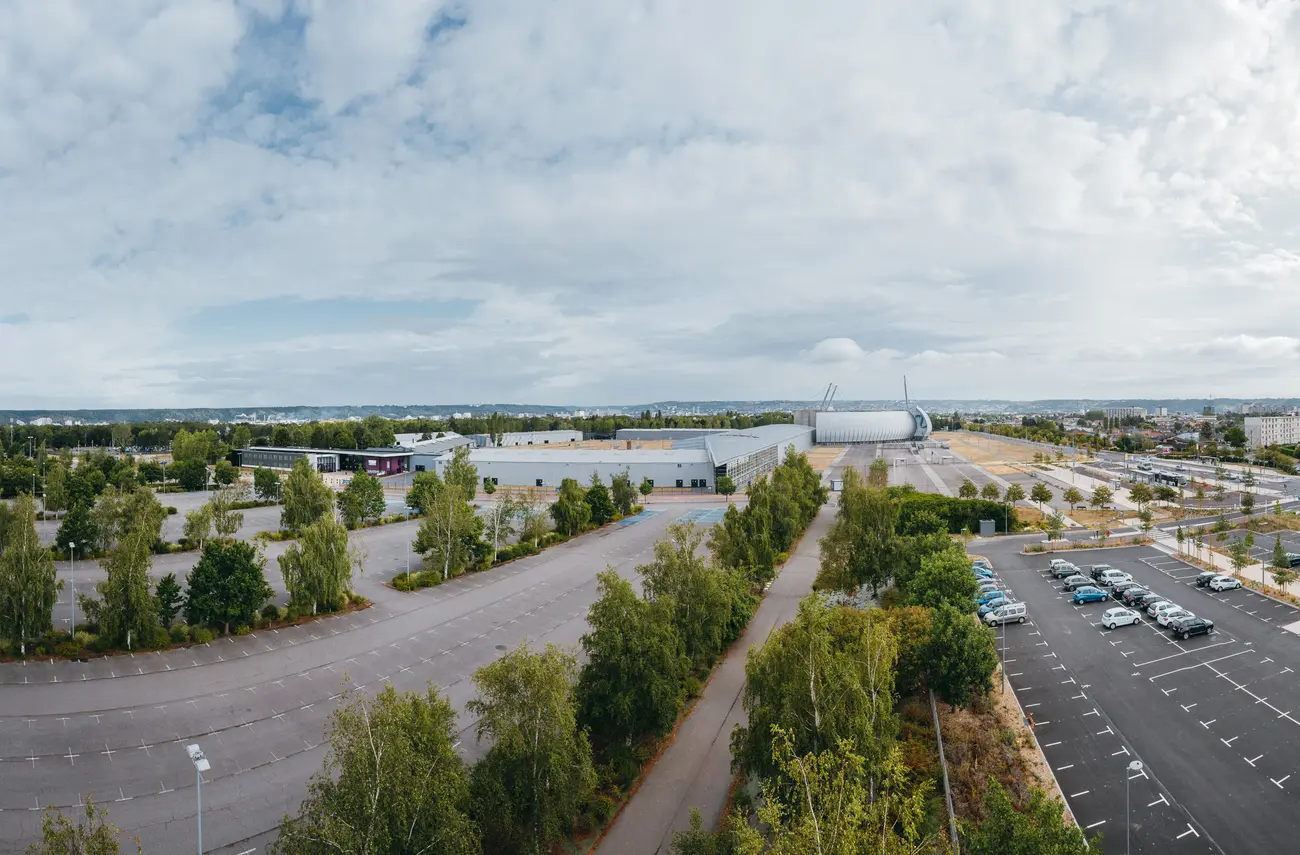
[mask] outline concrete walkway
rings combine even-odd
[[[829,529],[838,505],[833,501],[823,507],[772,584],[741,639],[736,642],[722,660],[672,742],[662,754],[596,850],[604,855],[647,855],[669,851],[673,831],[689,828],[690,808],[699,807],[706,828],[714,828],[720,820],[732,779],[729,741],[733,728],[746,720],[741,700],[746,683],[745,664],[749,647],[762,644],[774,629],[788,622],[796,615],[798,602],[809,593],[819,568],[819,540]]]

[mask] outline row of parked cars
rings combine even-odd
[[[976,559],[971,567],[978,584],[978,592],[975,599],[979,617],[991,626],[1013,622],[1024,623],[1027,618],[1027,610],[1024,603],[1013,600],[1010,595],[994,577],[993,569],[985,559]]]
[[[1185,640],[1194,635],[1207,634],[1213,630],[1213,622],[1195,615],[1186,609],[1134,581],[1131,575],[1105,564],[1091,565],[1085,570],[1064,559],[1051,559],[1050,570],[1052,577],[1063,580],[1063,591],[1070,593],[1075,604],[1113,600],[1125,604],[1106,610],[1102,616],[1102,625],[1111,631],[1119,626],[1139,623],[1143,610],[1162,627],[1167,628],[1174,637]],[[1202,573],[1196,585],[1219,591],[1242,586],[1239,580],[1216,573]]]

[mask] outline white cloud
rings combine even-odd
[[[896,0],[871,5],[838,0],[798,10],[772,0],[705,4],[422,0],[359,4],[321,0],[84,3],[49,1],[0,5],[0,317],[26,315],[27,323],[0,327],[0,394],[12,400],[126,405],[410,401],[641,402],[658,398],[804,397],[834,378],[845,397],[894,396],[905,371],[916,394],[939,397],[1183,394],[1297,394],[1286,366],[1300,303],[1294,239],[1300,223],[1300,22],[1291,3],[1194,0]],[[225,306],[286,298],[475,302],[455,321],[312,333],[285,316],[282,331],[234,340],[203,332],[202,317]]]

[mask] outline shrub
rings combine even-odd
[[[175,515],[178,513],[178,509],[174,506],[166,506],[165,510],[168,516]]]
[[[202,644],[210,643],[214,639],[214,634],[212,630],[206,627],[197,627],[192,629],[192,638],[195,643]]]
[[[172,627],[170,631],[170,637],[172,642],[181,644],[190,642],[190,627],[184,624],[179,624]]]
[[[271,621],[278,619],[280,616],[280,609],[275,603],[267,603],[261,610],[261,615],[264,620]]]
[[[83,654],[83,647],[74,641],[64,641],[57,644],[55,650],[56,654],[67,659],[75,659],[82,658]]]
[[[83,631],[79,631],[74,634],[74,640],[80,647],[89,647],[95,642],[95,636],[90,633]]]
[[[1046,551],[1046,545],[1039,543],[1031,544],[1026,546],[1024,551],[1027,553],[1041,553]]]
[[[248,635],[251,631],[250,627],[246,624],[241,624],[235,628],[235,635],[240,636],[244,636]]]
[[[299,614],[297,607],[291,605],[285,609],[283,614],[282,619],[292,622],[298,620]]]

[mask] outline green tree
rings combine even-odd
[[[990,481],[983,486],[980,491],[980,496],[986,500],[991,501],[1000,501],[1001,497],[1001,492],[996,483]]]
[[[1090,506],[1098,509],[1107,507],[1113,501],[1114,497],[1110,488],[1104,485],[1100,485],[1095,488],[1090,497],[1089,502]]]
[[[297,817],[284,817],[277,840],[268,848],[272,855],[332,855],[343,852],[365,855],[424,853],[428,855],[477,855],[480,851],[477,826],[467,813],[469,774],[456,748],[456,711],[431,685],[424,693],[398,693],[387,683],[373,699],[361,693],[348,692],[344,705],[332,714],[328,728],[329,748],[321,771],[313,775]]]
[[[124,645],[129,651],[153,646],[160,641],[161,626],[158,621],[158,609],[152,593],[153,584],[149,576],[151,561],[151,548],[155,540],[148,531],[139,528],[130,530],[121,540],[103,563],[108,578],[96,586],[99,597],[100,634],[112,643]]]
[[[922,558],[918,568],[903,588],[910,603],[933,608],[946,604],[968,615],[975,611],[974,598],[978,589],[977,581],[970,569],[970,560],[961,547],[954,544],[943,550]]]
[[[235,483],[239,476],[239,471],[227,459],[221,459],[216,462],[212,471],[212,479],[215,484],[222,486],[227,486]]]
[[[993,630],[979,623],[969,614],[947,603],[942,603],[934,611],[931,636],[927,651],[926,683],[940,699],[955,708],[967,706],[976,696],[985,695],[991,688],[991,678],[998,661]]]
[[[246,449],[251,445],[252,441],[251,431],[247,425],[241,424],[236,426],[232,434],[231,444],[234,449]]]
[[[382,484],[379,479],[363,471],[354,474],[346,488],[337,495],[337,502],[344,524],[351,529],[362,523],[379,519],[386,508],[386,501]]]
[[[413,477],[411,489],[407,492],[405,501],[408,507],[418,509],[422,512],[424,508],[432,502],[435,496],[444,486],[444,482],[434,471],[417,472]]]
[[[637,498],[637,489],[632,485],[629,473],[626,471],[613,475],[611,479],[610,490],[611,499],[619,514],[626,516],[631,514]]]
[[[1068,503],[1071,511],[1075,510],[1076,506],[1082,503],[1084,498],[1081,492],[1076,487],[1070,487],[1062,492],[1062,499]]]
[[[137,479],[139,484],[144,485],[150,485],[159,483],[162,479],[163,471],[162,465],[153,460],[142,460],[139,464],[137,472]]]
[[[889,473],[889,466],[887,461],[882,457],[877,457],[872,460],[868,470],[867,486],[879,488],[883,488],[888,486]]]
[[[491,545],[493,553],[504,546],[510,537],[518,532],[517,524],[522,514],[522,507],[519,501],[509,493],[504,493],[501,497],[487,506],[483,521],[483,535]]]
[[[1253,515],[1255,506],[1255,498],[1253,494],[1249,493],[1242,493],[1240,499],[1241,511],[1244,515],[1249,516]]]
[[[445,484],[459,487],[465,501],[474,501],[479,482],[477,469],[471,462],[469,449],[465,445],[454,449],[451,459],[446,466],[442,477]]]
[[[1241,426],[1233,425],[1224,432],[1224,440],[1229,444],[1239,451],[1244,448],[1247,442],[1247,437]]]
[[[1038,504],[1041,516],[1047,518],[1043,508],[1043,504],[1051,501],[1053,497],[1053,491],[1046,484],[1041,481],[1036,481],[1031,490],[1030,495],[1030,499]]]
[[[1236,540],[1229,545],[1228,550],[1229,557],[1236,574],[1240,575],[1241,573],[1250,562],[1250,556],[1248,548],[1243,540]]]
[[[726,496],[729,503],[730,496],[736,492],[736,485],[730,476],[725,474],[717,477],[715,488],[717,493]]]
[[[26,855],[122,855],[119,840],[120,830],[108,821],[106,808],[99,806],[88,795],[84,805],[84,822],[70,820],[57,809],[52,807],[46,809],[42,818],[41,839],[27,848]],[[139,838],[133,838],[137,853],[142,853]]]
[[[185,608],[186,623],[194,626],[207,624],[221,627],[225,634],[230,633],[230,625],[248,623],[267,600],[274,595],[274,590],[267,584],[264,574],[265,560],[251,544],[245,541],[211,540],[204,545],[201,558],[188,575]]]
[[[440,571],[443,580],[462,574],[476,563],[490,559],[491,544],[483,542],[483,520],[476,515],[459,485],[428,482],[420,487],[420,500],[422,504],[423,520],[413,546],[414,550],[424,556],[425,567],[432,571]]]
[[[391,422],[377,415],[369,415],[360,423],[363,431],[362,439],[366,448],[387,448],[396,445],[396,438]]]
[[[868,584],[872,587],[873,596],[894,577],[901,558],[901,541],[895,534],[898,518],[898,504],[883,490],[861,484],[855,469],[845,470],[836,520],[820,544],[822,565],[829,577],[835,579],[845,588]]]
[[[247,493],[235,488],[225,488],[216,492],[206,505],[210,511],[213,528],[218,536],[227,538],[233,537],[242,525],[244,520],[243,513],[235,510],[235,505],[246,497]]]
[[[691,665],[672,620],[671,601],[648,602],[638,597],[631,584],[611,569],[598,574],[600,596],[589,609],[587,618],[590,629],[580,640],[587,657],[576,686],[577,719],[609,753],[625,752],[634,740],[646,735],[663,735],[670,730],[683,706],[683,686]]]
[[[639,486],[638,490],[642,496],[647,500],[653,491],[654,487],[653,483],[647,478],[643,478],[643,479]]]
[[[305,457],[300,457],[295,462],[281,489],[282,497],[281,528],[294,533],[329,515],[334,505],[334,493],[324,482],[320,475],[311,465]]]
[[[470,776],[475,816],[483,831],[483,849],[488,852],[526,852],[541,855],[571,831],[576,818],[594,790],[595,778],[587,736],[577,725],[574,685],[578,667],[573,654],[549,644],[539,652],[522,645],[475,672],[473,680],[478,693],[465,707],[476,720],[477,739],[492,746]]]
[[[1154,497],[1153,490],[1146,484],[1142,483],[1138,483],[1129,488],[1129,494],[1130,498],[1137,506],[1139,510],[1145,509],[1147,505],[1153,501]]]
[[[333,611],[344,605],[351,585],[353,567],[360,563],[359,555],[350,547],[346,528],[327,515],[302,528],[298,539],[277,559],[292,607],[315,614],[318,610]]]
[[[976,825],[966,824],[962,842],[968,855],[1085,855],[1092,851],[1100,851],[1100,836],[1094,837],[1090,846],[1081,829],[1065,821],[1063,802],[1049,797],[1039,789],[1032,789],[1027,806],[1022,810],[1016,809],[1008,793],[998,781],[991,779],[984,798],[984,820]]]
[[[1279,531],[1275,536],[1275,541],[1272,556],[1272,565],[1274,568],[1288,570],[1290,569],[1290,561],[1281,540]]]
[[[1152,512],[1149,508],[1144,508],[1138,512],[1138,518],[1140,522],[1140,529],[1145,533],[1150,532],[1154,526],[1154,516]]]
[[[1049,540],[1060,539],[1065,526],[1065,521],[1062,515],[1058,511],[1047,517],[1046,524]]]
[[[62,465],[56,462],[47,471],[43,504],[45,510],[55,512],[66,510],[69,506],[68,480],[67,471]]]
[[[18,497],[6,525],[4,550],[0,555],[0,634],[18,646],[19,654],[26,656],[26,645],[52,630],[52,612],[63,584],[57,580],[52,555],[40,542],[35,527],[35,502],[31,495],[24,493]]]
[[[1159,485],[1154,488],[1153,493],[1155,500],[1162,502],[1169,506],[1179,499],[1179,491],[1173,487],[1168,485]]]
[[[731,744],[734,767],[766,779],[777,771],[771,752],[771,736],[776,726],[789,732],[795,753],[821,753],[844,740],[865,752],[871,769],[883,759],[892,743],[897,724],[893,713],[896,647],[885,616],[876,611],[824,607],[815,595],[801,601],[796,619],[776,630],[762,647],[749,650],[743,701],[748,723],[733,730]]]
[[[1024,489],[1018,484],[1013,483],[1008,486],[1003,497],[1004,504],[1013,505],[1017,502],[1024,500],[1026,496]]]
[[[200,459],[186,459],[172,464],[167,470],[168,477],[186,491],[197,491],[205,489],[207,484],[208,470],[204,462]]]
[[[98,550],[99,535],[87,505],[77,504],[72,507],[61,521],[56,537],[56,544],[61,551],[68,552],[68,545],[76,543],[76,556],[81,557],[94,553]]]
[[[260,501],[274,501],[278,499],[281,491],[281,481],[279,476],[274,470],[259,466],[253,472],[253,482],[255,494]]]
[[[665,537],[655,543],[653,561],[635,568],[641,579],[646,598],[652,602],[665,604],[689,660],[696,666],[709,665],[732,639],[727,632],[732,612],[732,600],[737,590],[725,571],[711,567],[702,556],[699,548],[703,540],[703,532],[691,523],[674,523],[669,525]]]
[[[886,751],[881,762],[874,764],[862,755],[861,747],[846,739],[818,753],[798,754],[791,734],[778,727],[772,733],[771,763],[775,774],[763,783],[756,829],[742,816],[734,816],[728,824],[735,841],[723,839],[722,844],[737,853],[765,852],[774,855],[900,855],[922,851],[927,801],[932,793],[933,781],[915,782],[897,746]],[[759,829],[767,831],[767,841]]]
[[[169,628],[180,610],[183,602],[182,592],[174,572],[169,572],[159,580],[155,588],[155,598],[158,608],[159,621],[162,627]]]
[[[586,499],[586,492],[576,480],[566,477],[562,482],[556,501],[551,504],[550,511],[557,530],[567,536],[573,536],[586,528],[591,518],[591,508]]]
[[[974,483],[969,478],[965,478],[959,487],[958,494],[960,498],[969,500],[977,497],[978,493],[978,489]]]
[[[610,497],[608,489],[601,481],[598,474],[593,472],[591,483],[585,494],[585,500],[590,512],[590,523],[597,527],[605,525],[613,519],[615,509]]]

